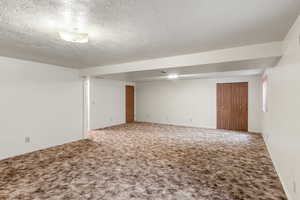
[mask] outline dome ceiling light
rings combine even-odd
[[[75,31],[59,31],[59,35],[61,39],[69,42],[80,43],[87,43],[89,41],[89,37],[88,33],[82,33]]]
[[[63,14],[63,24],[64,24],[63,28],[58,29],[58,34],[61,39],[65,41],[76,43],[88,43],[89,41],[89,34],[86,30],[87,20],[87,14],[89,11],[88,5],[83,2],[74,0],[64,0],[65,5],[64,3],[65,8]]]

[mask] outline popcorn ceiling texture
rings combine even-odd
[[[43,199],[83,199],[124,200],[130,199],[141,200],[158,200],[162,199],[167,200],[287,200],[261,136],[256,134],[219,130],[184,127],[146,123],[133,123],[89,132],[89,139],[71,143],[47,149],[0,161],[0,199],[16,200]]]
[[[244,1],[230,0],[225,1],[197,0],[184,1],[180,0],[60,0],[0,0],[0,56],[6,56],[77,68],[106,65],[155,58],[178,55],[225,48],[277,41],[281,41],[298,15],[300,5],[300,1],[294,0],[284,0],[280,1],[268,0],[263,1],[259,0]],[[57,31],[76,28],[80,31],[89,33],[90,42],[86,44],[78,44],[61,41]]]

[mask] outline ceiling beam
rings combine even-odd
[[[247,60],[272,57],[278,57],[282,56],[282,42],[273,42],[267,43],[233,48],[210,51],[192,54],[161,58],[134,62],[112,65],[100,66],[87,68],[80,71],[81,76],[97,76],[101,75],[110,74],[151,70],[163,69],[179,67],[190,66],[202,65],[227,62]]]

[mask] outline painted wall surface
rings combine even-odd
[[[184,80],[165,81],[147,82],[137,82],[137,120],[140,121],[181,125],[210,128],[216,128],[216,83],[237,82],[249,82],[249,131],[256,132],[261,132],[261,119],[262,111],[261,90],[261,84],[260,77],[256,76],[251,76],[247,77],[228,78],[214,79],[206,79]]]
[[[91,94],[90,101],[90,128],[95,129],[107,127],[111,126],[125,123],[126,118],[125,117],[125,85],[134,85],[134,83],[129,83],[122,81],[111,80],[92,78],[90,81],[90,96]]]
[[[263,133],[274,163],[283,183],[290,200],[300,200],[300,158],[299,154],[300,150],[300,88],[300,47],[299,43],[300,29],[300,15],[295,24],[290,31],[285,40],[284,45],[284,55],[276,67],[268,70],[266,74],[268,75],[267,107],[268,111],[263,116]]]
[[[82,138],[82,81],[79,76],[78,71],[61,67],[50,65],[8,58],[0,57],[0,91],[1,95],[0,104],[0,125],[1,129],[0,138],[0,159],[9,157],[61,144],[80,139]],[[25,137],[30,137],[30,143],[25,143]]]

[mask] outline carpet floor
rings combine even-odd
[[[261,135],[255,134],[218,130],[206,129],[144,123],[133,123],[89,132],[88,139],[75,142],[15,157],[0,161],[0,200],[60,199],[85,200],[91,199],[112,200],[244,200],[287,200]]]

